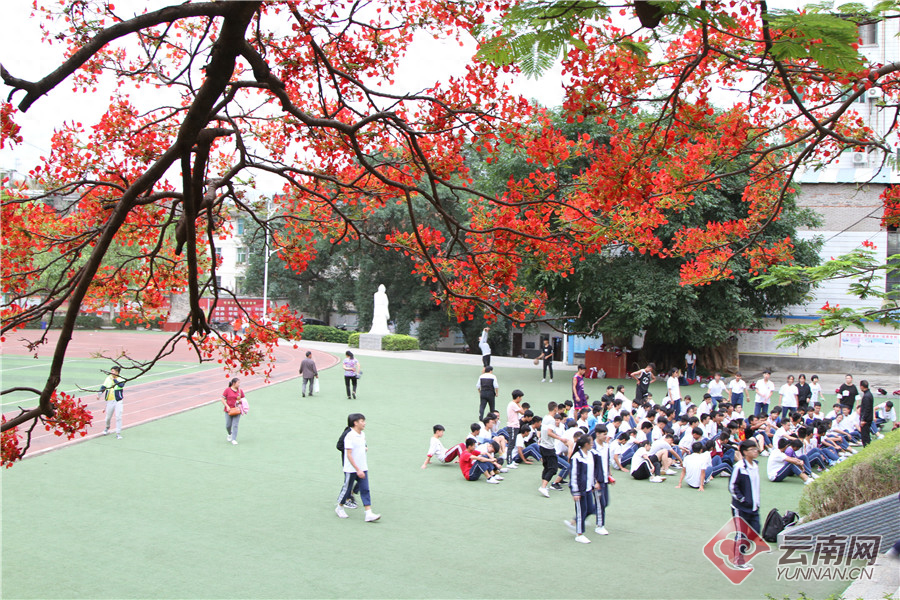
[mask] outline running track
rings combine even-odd
[[[230,375],[220,368],[212,368],[205,371],[149,382],[126,385],[123,418],[123,430],[218,401]],[[99,351],[112,356],[124,353],[137,360],[146,360],[153,357],[167,337],[149,333],[113,331],[76,331],[68,347],[67,358],[90,358]],[[241,377],[241,387],[246,393],[299,377],[299,367],[306,351],[310,351],[320,370],[329,368],[338,363],[339,359],[324,351],[303,347],[301,341],[295,350],[293,343],[284,343],[275,350],[276,363],[268,383],[261,374]],[[98,401],[95,393],[80,397],[86,403],[94,418],[86,436],[70,440],[58,437],[47,431],[39,424],[34,430],[27,458],[101,435],[105,424],[105,401]],[[25,330],[8,336],[2,350],[5,355],[31,355],[18,340],[22,338],[36,339],[41,333]],[[197,354],[181,339],[175,346],[175,351],[163,360],[197,364]],[[48,344],[43,347],[40,356],[50,356],[59,335],[59,331],[51,330],[48,334]],[[16,415],[19,411],[8,411],[5,416]]]

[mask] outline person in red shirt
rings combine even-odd
[[[459,461],[460,467],[464,478],[468,481],[477,481],[483,472],[485,475],[487,483],[496,484],[504,479],[499,475],[500,464],[488,453],[482,453],[475,449],[477,442],[473,437],[466,440],[466,449],[460,454]],[[494,452],[500,451],[499,445],[496,441],[490,441]]]

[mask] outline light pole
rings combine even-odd
[[[264,247],[264,274],[262,320],[265,325],[268,321],[267,317],[268,307],[268,286],[269,264],[269,231],[271,211],[271,199],[266,197],[266,213]]]

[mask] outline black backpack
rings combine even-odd
[[[778,534],[785,529],[786,525],[783,518],[777,509],[773,508],[767,515],[762,531],[762,536],[765,541],[771,543],[776,543],[777,541]]]
[[[342,433],[337,441],[336,448],[343,454],[345,448],[344,445],[344,441],[347,434],[351,428],[347,427]]]

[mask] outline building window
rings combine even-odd
[[[247,263],[248,259],[248,250],[245,248],[237,248],[237,264],[243,264]]]
[[[240,295],[244,293],[244,286],[245,278],[238,275],[235,280],[235,288],[234,292],[236,295]]]
[[[858,24],[858,35],[861,45],[866,46],[877,45],[878,22],[874,22],[872,23]]]
[[[238,219],[237,220],[237,234],[240,235],[244,235],[245,225],[244,219],[240,218]]]

